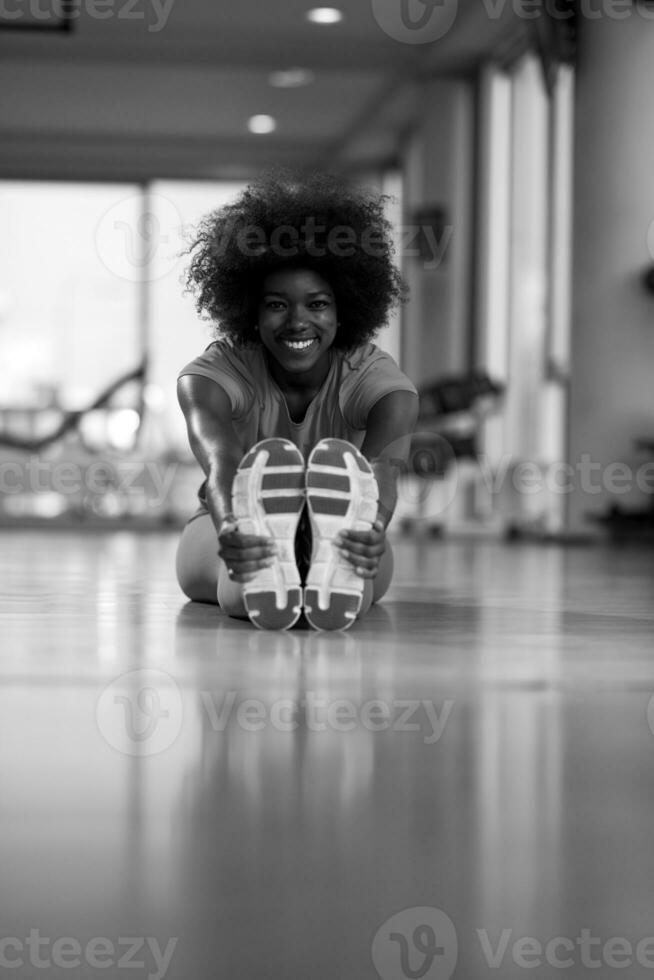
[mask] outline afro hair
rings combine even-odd
[[[392,227],[384,214],[384,205],[388,198],[349,184],[344,179],[330,174],[269,170],[245,188],[235,202],[206,215],[197,228],[188,250],[192,257],[186,277],[187,288],[194,294],[198,313],[215,324],[217,336],[226,336],[239,346],[258,342],[256,325],[263,281],[268,274],[281,268],[309,268],[322,276],[333,289],[340,322],[333,346],[348,351],[370,340],[387,321],[390,310],[406,297],[406,287],[393,261]]]

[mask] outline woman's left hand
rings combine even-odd
[[[335,539],[335,543],[342,556],[353,565],[356,573],[363,578],[373,579],[377,575],[380,562],[386,548],[386,540],[384,524],[378,518],[370,530],[364,531],[345,530],[340,532]]]

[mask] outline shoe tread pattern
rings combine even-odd
[[[254,579],[243,585],[244,604],[251,620],[258,628],[270,630],[283,630],[291,628],[300,617],[302,606],[302,589],[294,554],[296,530],[305,498],[304,481],[304,460],[301,453],[292,442],[282,439],[267,439],[256,444],[244,458],[239,466],[233,485],[232,506],[241,533],[273,537],[278,552],[271,567],[260,570]]]
[[[308,460],[306,481],[307,506],[313,535],[313,552],[304,592],[305,615],[310,624],[317,630],[344,630],[352,625],[360,609],[365,582],[335,548],[333,542],[338,532],[345,529],[368,530],[376,519],[378,503],[378,488],[371,466],[358,450],[349,443],[338,439],[325,439],[315,446]]]

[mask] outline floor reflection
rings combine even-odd
[[[58,564],[49,541],[13,539],[1,554],[8,613],[0,665],[1,879],[3,935],[98,936],[178,937],[169,978],[310,976],[314,980],[378,978],[372,956],[373,940],[401,910],[439,909],[451,919],[458,941],[457,978],[523,977],[512,944],[521,937],[577,937],[584,927],[606,940],[615,934],[636,942],[649,934],[654,864],[654,739],[646,711],[654,686],[652,576],[644,556],[445,544],[397,548],[399,576],[387,600],[345,634],[320,634],[302,627],[272,635],[223,616],[215,606],[185,603],[172,578],[173,541],[102,543],[68,537],[58,545],[77,553]],[[482,929],[493,951],[509,935],[498,967],[487,960],[477,930]],[[129,711],[140,735],[151,723],[159,743],[131,739],[125,720]],[[631,585],[629,597],[618,591],[620,574]],[[426,923],[415,917],[405,942]],[[71,975],[53,967],[47,977]]]

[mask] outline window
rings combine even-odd
[[[572,160],[572,68],[558,66],[551,94],[546,88],[539,60],[532,53],[522,57],[509,72],[489,65],[482,76],[480,150],[478,302],[476,329],[477,365],[507,385],[504,412],[485,423],[484,452],[491,466],[506,472],[522,462],[534,463],[544,477],[552,464],[566,458],[566,429],[570,286],[570,195]],[[563,494],[530,492],[513,501],[526,517],[537,517],[553,530],[563,525]]]
[[[185,427],[175,400],[175,377],[182,364],[198,354],[211,339],[208,325],[198,319],[191,296],[183,295],[184,250],[187,233],[203,214],[232,198],[242,184],[219,182],[159,182],[151,185],[12,182],[0,182],[0,354],[4,369],[0,376],[0,417],[3,430],[19,438],[36,438],[54,429],[62,413],[87,408],[111,383],[139,367],[147,356],[148,401],[174,446],[186,446]],[[102,442],[100,418],[88,418],[84,426]],[[122,401],[134,402],[134,393],[126,389]]]

